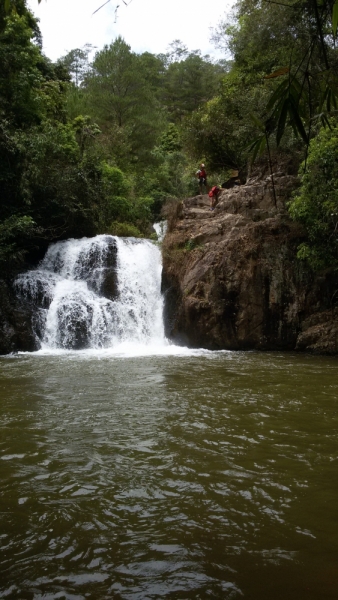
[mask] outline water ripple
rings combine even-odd
[[[338,498],[336,471],[338,414],[337,407],[338,387],[333,360],[275,354],[229,353],[202,356],[112,359],[25,356],[1,361],[0,511],[1,515],[0,554],[0,597],[18,599],[29,598],[103,598],[139,599],[152,598],[249,598],[255,600],[336,598],[338,543],[335,509]]]

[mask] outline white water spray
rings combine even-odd
[[[150,241],[102,235],[91,239],[69,240],[51,245],[37,270],[20,275],[15,282],[16,289],[22,297],[36,307],[34,322],[36,336],[42,349],[53,349],[112,348],[122,344],[130,344],[166,346],[168,343],[164,335],[163,318],[163,304],[161,294],[161,258],[159,248]]]
[[[154,229],[157,235],[158,241],[161,242],[162,242],[167,232],[167,221],[160,221],[162,222],[155,223],[153,226]]]

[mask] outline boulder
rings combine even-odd
[[[15,295],[9,284],[3,280],[0,280],[0,354],[2,355],[17,351],[33,351],[37,349],[37,342],[32,325],[33,313],[30,307],[25,305],[18,300]]]
[[[321,354],[334,355],[338,353],[338,308],[316,313],[304,320],[300,333],[297,340],[296,349],[310,352],[314,354]]]

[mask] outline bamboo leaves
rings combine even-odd
[[[251,163],[255,162],[256,158],[262,156],[267,146],[267,136],[265,132],[264,133],[264,134],[256,138],[249,147],[248,150],[251,155]]]
[[[257,159],[255,158],[262,156],[267,147],[267,128],[266,123],[264,123],[255,115],[251,113],[250,116],[251,119],[256,126],[262,133],[252,142],[248,148],[249,153],[251,153],[251,164]]]
[[[252,142],[250,149],[253,161],[264,152],[267,142],[266,138],[274,132],[276,135],[277,148],[279,146],[288,124],[292,127],[296,136],[301,138],[306,145],[308,142],[308,138],[303,121],[304,117],[304,105],[308,100],[308,95],[303,85],[302,87],[296,79],[288,78],[281,82],[273,93],[266,106],[268,116],[264,122],[260,121],[256,116],[250,115],[255,124],[264,134]],[[288,73],[288,69],[283,68],[272,74],[275,77]]]
[[[338,24],[338,0],[312,0],[308,2],[301,0],[296,4],[290,5],[290,10],[301,10],[304,25],[303,38],[294,37],[294,45],[290,48],[289,65],[273,69],[271,73],[264,76],[264,80],[274,88],[266,104],[263,119],[267,137],[274,133],[277,148],[281,143],[286,130],[292,128],[295,136],[303,141],[307,150],[311,138],[317,130],[315,123],[330,127],[330,118],[338,109],[338,84],[337,73],[334,66],[336,50],[334,38],[337,34]],[[258,148],[259,144],[257,139],[252,142],[253,152],[259,152]],[[308,40],[306,44],[301,41],[305,39],[306,30]],[[287,61],[284,54],[284,65]],[[280,77],[282,82],[277,82]]]
[[[288,122],[292,127],[296,136],[300,136],[307,145],[308,139],[303,122],[304,114],[304,106],[308,101],[308,95],[303,86],[294,78],[289,78],[281,83],[270,99],[267,105],[267,109],[272,111],[271,117],[276,123],[276,136],[277,146],[279,146],[287,124],[287,118],[290,117]]]
[[[327,111],[325,112],[329,113],[333,110],[337,110],[337,96],[334,89],[328,84],[327,84],[324,89],[322,101],[321,106],[322,111]]]

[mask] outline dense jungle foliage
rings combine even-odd
[[[301,167],[302,185],[290,208],[291,216],[304,224],[310,239],[299,249],[299,257],[308,260],[315,269],[338,266],[338,204],[337,137],[338,55],[336,45],[338,0],[289,0],[283,3],[260,0],[238,0],[229,19],[214,28],[214,41],[229,59],[216,62],[197,51],[190,51],[179,41],[174,41],[166,54],[136,53],[119,37],[94,55],[90,46],[73,50],[54,64],[44,56],[38,24],[23,0],[0,0],[0,183],[1,187],[0,228],[0,260],[2,268],[13,270],[25,257],[35,259],[53,240],[107,232],[119,235],[151,235],[151,222],[159,217],[163,203],[169,198],[180,198],[197,192],[195,172],[201,160],[207,163],[210,185],[225,180],[233,168],[245,173],[251,161],[260,155],[270,165],[285,154]]]

